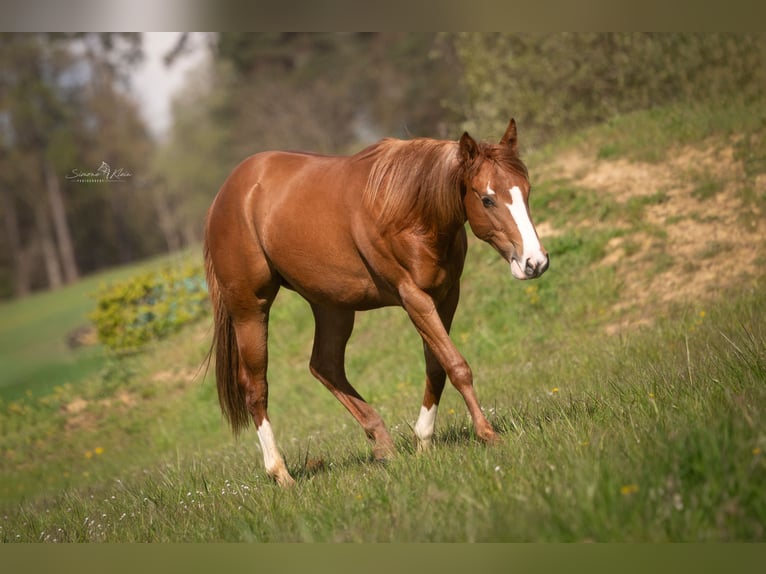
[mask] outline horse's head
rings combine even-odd
[[[524,280],[538,277],[549,268],[549,256],[542,246],[529,214],[528,200],[530,189],[526,168],[518,157],[518,145],[515,120],[511,119],[509,126],[499,144],[478,144],[468,133],[464,133],[459,142],[459,157],[463,166],[464,180],[464,193],[463,200],[468,221],[474,234],[494,247],[510,264],[512,274],[516,279]]]

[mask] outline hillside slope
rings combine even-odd
[[[542,216],[541,235],[556,236],[566,233],[601,231],[609,236],[597,265],[614,269],[619,293],[614,305],[615,321],[607,324],[607,332],[614,333],[626,327],[649,323],[681,304],[698,304],[718,298],[731,288],[753,286],[766,272],[766,129],[756,116],[751,126],[730,134],[727,130],[688,143],[689,136],[670,139],[665,148],[651,150],[651,160],[643,159],[645,140],[635,134],[623,134],[628,143],[618,150],[608,137],[620,134],[615,127],[594,135],[595,143],[587,143],[564,149],[536,167],[544,198],[538,202],[537,213]],[[555,213],[564,201],[571,204],[566,207],[567,218],[558,217]],[[637,147],[631,147],[631,136],[639,140]],[[626,130],[636,121],[628,118]],[[661,129],[662,121],[651,128]]]
[[[284,493],[265,477],[254,431],[233,440],[219,412],[212,375],[199,370],[210,344],[210,321],[204,320],[134,356],[104,359],[101,371],[54,387],[48,396],[29,395],[0,404],[0,541],[593,541],[764,540],[766,460],[766,283],[766,126],[761,109],[734,109],[717,115],[698,110],[653,111],[620,118],[527,156],[533,184],[532,213],[553,264],[538,281],[517,282],[493,249],[472,237],[452,337],[472,366],[479,399],[503,440],[491,449],[475,442],[460,394],[449,386],[441,402],[433,452],[416,456],[411,434],[422,396],[422,343],[403,310],[394,308],[359,314],[347,354],[348,377],[387,421],[400,455],[384,467],[372,464],[364,432],[307,370],[313,335],[310,307],[293,292],[281,292],[270,315],[270,412],[276,438],[299,485]]]

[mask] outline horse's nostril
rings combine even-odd
[[[536,266],[530,257],[526,262],[525,267],[525,274],[529,277],[531,277],[535,275],[536,271]]]

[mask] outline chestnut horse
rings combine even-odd
[[[449,330],[459,299],[459,283],[467,250],[466,219],[476,236],[492,245],[508,263],[515,279],[534,279],[546,271],[550,262],[530,218],[528,206],[530,187],[527,170],[518,155],[516,125],[513,118],[499,144],[478,143],[465,132],[458,142],[422,138],[409,141],[385,139],[349,157],[273,151],[255,154],[240,164],[228,177],[208,211],[204,247],[208,287],[214,308],[216,373],[220,406],[236,435],[254,420],[267,471],[281,486],[294,483],[274,440],[268,413],[267,344],[269,310],[281,286],[296,291],[311,304],[316,327],[309,369],[351,413],[372,441],[374,457],[381,460],[394,453],[393,441],[381,417],[348,382],[344,365],[345,348],[354,326],[355,311],[397,305],[405,309],[424,342],[426,374],[424,399],[414,430],[420,449],[430,446],[437,410],[447,375],[466,403],[477,437],[490,444],[498,437],[482,412],[472,382],[471,369],[450,338]]]

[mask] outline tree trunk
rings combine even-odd
[[[110,197],[110,203],[111,211],[115,232],[115,237],[117,244],[117,251],[120,263],[123,264],[133,260],[133,251],[129,234],[125,220],[125,211],[124,205],[125,198],[123,197],[124,189],[114,190]]]
[[[157,213],[159,226],[162,232],[168,247],[168,252],[172,253],[178,251],[181,247],[178,231],[172,211],[165,196],[161,190],[157,189],[151,189],[150,193],[154,201],[154,205]]]
[[[193,245],[198,242],[199,242],[202,236],[202,232],[201,225],[195,222],[186,222],[182,229],[182,234],[184,242],[186,247]]]
[[[35,204],[35,218],[40,246],[47,275],[49,288],[56,289],[60,287],[63,283],[62,274],[56,250],[47,209],[46,202],[37,200]]]
[[[18,215],[14,198],[4,188],[0,188],[0,211],[2,211],[4,227],[6,232],[6,238],[10,253],[11,260],[14,291],[14,295],[18,297],[27,295],[30,291],[29,268],[22,246],[18,220]]]
[[[45,183],[55,231],[58,249],[66,283],[71,283],[77,280],[79,276],[70,230],[66,217],[66,212],[59,181],[52,164],[49,159],[44,158],[44,169]]]

